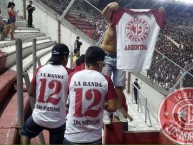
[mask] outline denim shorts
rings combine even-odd
[[[15,23],[16,19],[13,17],[9,17],[8,22],[8,24]]]
[[[30,139],[36,137],[43,129],[44,131],[44,129],[49,131],[50,137],[50,144],[63,144],[64,134],[65,128],[65,124],[57,128],[51,128],[53,129],[43,127],[35,123],[31,115],[27,120],[23,127],[21,131],[21,135],[24,135],[30,138]]]
[[[63,144],[77,144],[75,145],[82,144],[102,144],[102,138],[98,140],[93,142],[83,143],[76,143],[68,141],[65,137],[64,140]]]
[[[4,26],[0,25],[0,32],[3,32]]]
[[[124,87],[125,85],[125,75],[126,75],[125,71],[121,70],[118,70],[116,64],[117,64],[117,60],[116,55],[111,54],[107,53],[106,54],[104,62],[105,60],[105,66],[103,68],[102,73],[109,76],[112,76],[112,79],[115,87]]]

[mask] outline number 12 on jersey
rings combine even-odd
[[[81,88],[76,88],[74,89],[75,93],[75,111],[73,115],[76,117],[82,117],[84,116],[93,117],[93,118],[98,116],[101,110],[102,106],[97,106],[101,101],[102,95],[100,91],[96,89],[90,89],[85,92],[85,96],[83,96],[83,89]],[[82,111],[83,108],[82,107],[84,106],[84,102],[89,101],[89,100],[93,100],[91,104],[87,107],[85,112]]]

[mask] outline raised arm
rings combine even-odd
[[[111,2],[113,3],[109,3],[102,11],[102,14],[105,19],[109,22],[110,22],[110,19],[109,19],[111,15],[112,12],[118,10],[119,6],[117,2]]]

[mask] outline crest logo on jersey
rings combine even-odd
[[[164,99],[159,109],[159,123],[165,135],[170,139],[175,142],[182,144],[193,144],[193,88],[182,88],[171,93]]]
[[[134,18],[130,20],[127,24],[125,29],[125,33],[128,39],[134,42],[140,42],[145,40],[148,36],[150,32],[150,27],[148,23],[145,19],[141,18]]]

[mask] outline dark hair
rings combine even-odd
[[[78,66],[85,62],[85,54],[83,54],[76,60],[75,64],[76,62],[76,66]]]
[[[91,46],[86,50],[85,57],[86,65],[89,66],[89,65],[96,66],[98,61],[104,61],[105,55],[105,53],[100,47],[96,46]]]
[[[29,3],[32,3],[32,1],[29,1]]]
[[[77,48],[75,50],[74,48],[74,53],[78,52],[79,51],[81,50]]]
[[[11,7],[12,3],[13,2],[9,2],[7,8]]]
[[[15,3],[11,2],[9,2],[7,8],[10,8],[11,6],[15,6]]]
[[[52,49],[51,55],[52,54],[50,61],[49,59],[49,62],[54,65],[58,65],[62,64],[62,59],[63,61],[64,57],[68,58],[69,53],[69,49],[68,46],[64,45],[66,44],[64,44],[60,43],[56,44]]]

